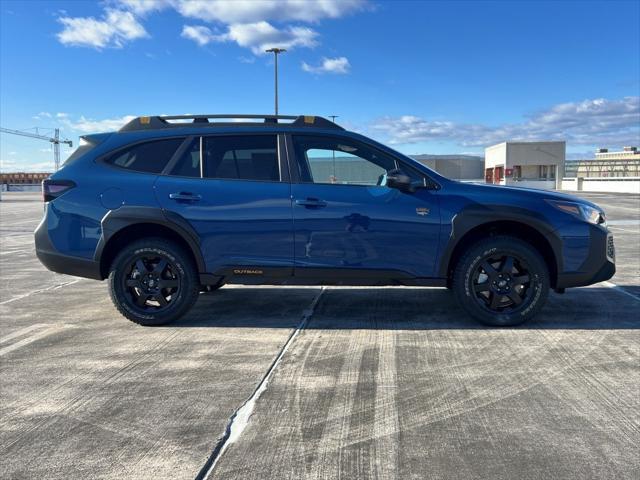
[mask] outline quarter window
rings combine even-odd
[[[137,144],[123,150],[118,151],[106,160],[106,162],[118,167],[140,172],[156,173],[160,173],[174,154],[179,146],[183,143],[184,138],[171,138],[173,139],[158,140]]]
[[[171,175],[187,177],[201,177],[200,160],[200,138],[195,138],[181,156],[173,168],[170,173]]]

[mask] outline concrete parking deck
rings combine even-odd
[[[35,194],[3,193],[0,219],[0,478],[209,478],[213,479],[350,478],[526,478],[640,478],[640,195],[582,194],[606,209],[616,239],[618,272],[611,282],[551,295],[548,304],[536,320],[519,328],[487,329],[466,318],[447,290],[410,288],[314,288],[225,287],[216,293],[202,295],[195,309],[184,320],[168,327],[142,328],[120,317],[110,303],[104,283],[53,274],[42,267],[34,256],[32,235],[43,206]]]

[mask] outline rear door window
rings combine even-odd
[[[203,176],[207,178],[264,181],[280,181],[280,173],[276,135],[244,135],[242,136],[213,136],[203,138]]]
[[[163,170],[178,148],[184,142],[185,138],[170,138],[172,139],[157,140],[136,144],[115,153],[106,160],[107,163],[122,168],[138,172],[159,173]]]

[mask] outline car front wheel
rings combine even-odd
[[[167,324],[183,316],[193,305],[198,298],[199,288],[198,275],[190,257],[176,244],[161,238],[150,238],[134,242],[122,249],[113,261],[109,276],[109,289],[111,298],[115,306],[122,315],[136,323],[147,326]]]
[[[485,324],[493,326],[513,326],[524,322],[535,316],[544,305],[548,296],[549,286],[549,273],[544,261],[535,248],[518,238],[507,236],[495,236],[481,240],[470,248],[459,261],[454,272],[453,281],[453,290],[462,307],[473,317]]]

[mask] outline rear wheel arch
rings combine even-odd
[[[480,223],[466,230],[459,240],[449,247],[450,253],[441,266],[447,278],[447,285],[451,287],[451,278],[457,264],[465,253],[471,246],[484,239],[492,236],[503,235],[517,238],[529,244],[537,250],[544,260],[548,270],[551,286],[555,287],[558,273],[560,269],[559,258],[547,236],[535,227],[521,221],[513,220],[495,220]]]
[[[100,262],[100,271],[103,279],[108,276],[110,266],[120,250],[129,244],[138,240],[151,237],[162,238],[172,241],[185,250],[190,256],[197,271],[202,272],[206,270],[198,242],[195,237],[195,233],[189,231],[182,226],[169,221],[164,216],[161,210],[157,210],[155,215],[148,214],[138,217],[126,217],[122,215],[105,216],[102,222],[102,234],[95,253],[95,259]]]

